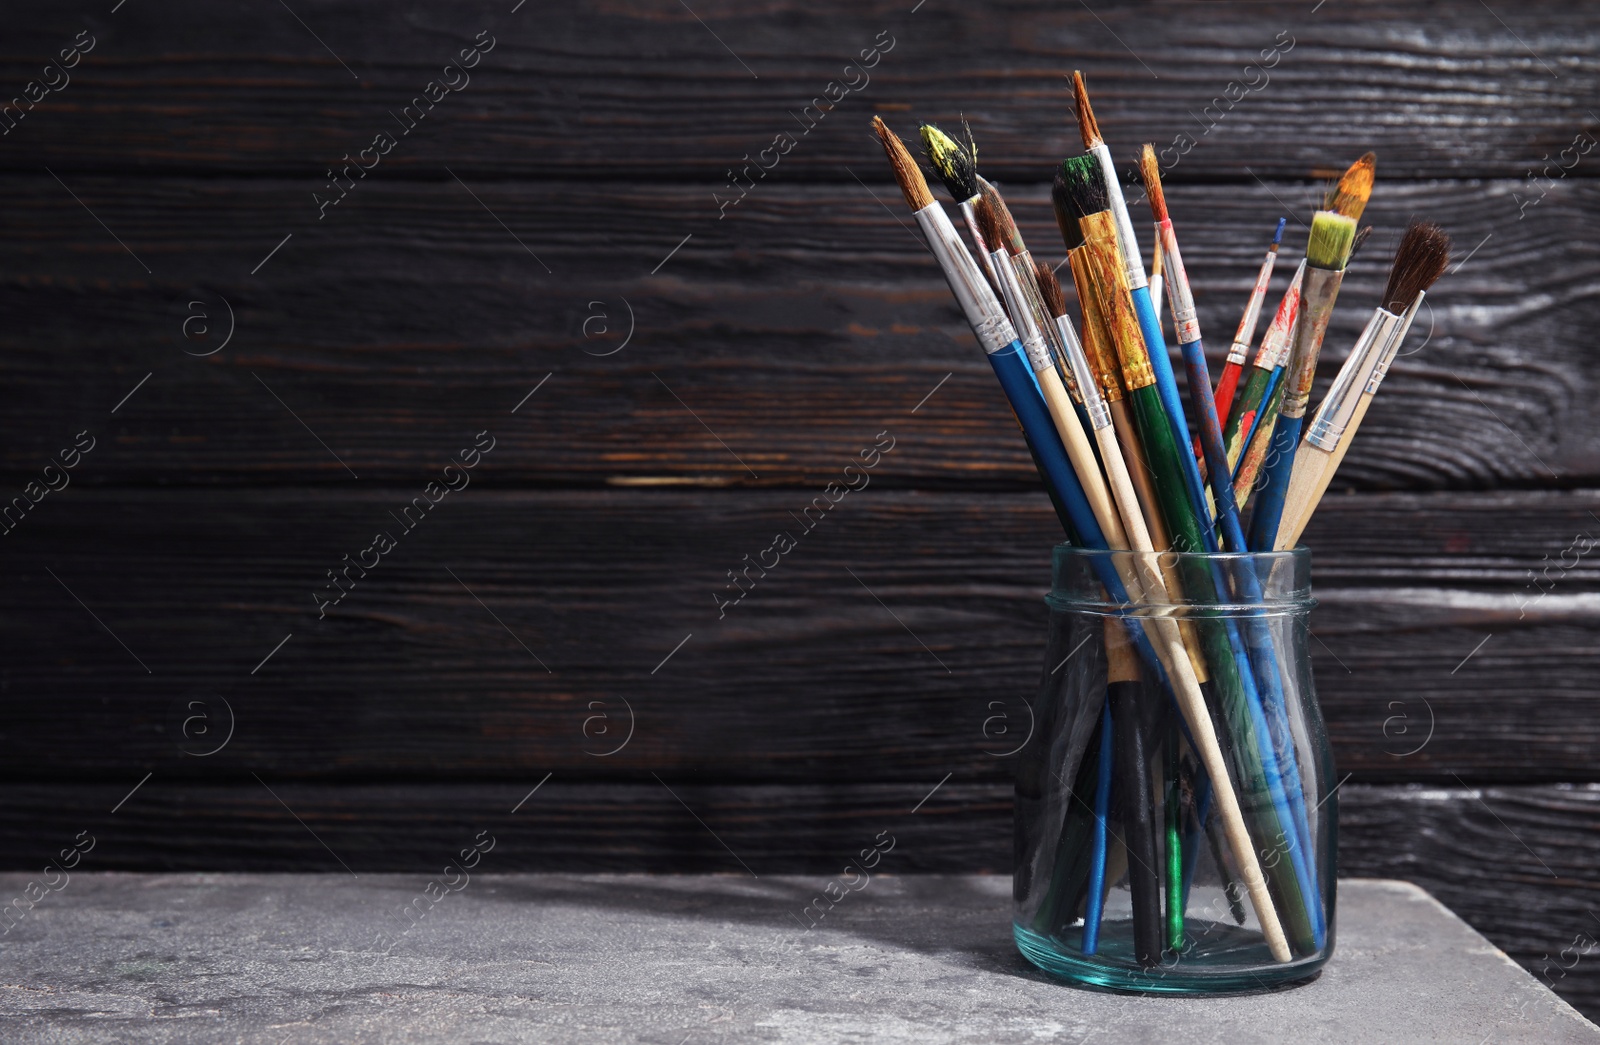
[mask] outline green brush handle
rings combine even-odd
[[[1222,619],[1201,617],[1195,621],[1208,662],[1231,744],[1242,808],[1255,825],[1250,834],[1261,848],[1261,864],[1270,884],[1279,900],[1279,915],[1285,919],[1285,930],[1298,951],[1305,953],[1315,949],[1314,937],[1301,888],[1287,847],[1296,836],[1290,824],[1282,823],[1272,802],[1264,800],[1271,792],[1261,754],[1261,738],[1256,735],[1235,653]],[[1189,501],[1177,454],[1187,450],[1178,446],[1155,387],[1151,385],[1128,393],[1175,552],[1204,552],[1200,523]],[[1200,561],[1186,556],[1181,562],[1184,591],[1190,601],[1204,605],[1227,601],[1217,590],[1212,572]],[[1262,801],[1246,801],[1247,796],[1258,796]]]
[[[1230,408],[1224,432],[1224,446],[1230,471],[1237,471],[1238,463],[1246,448],[1244,443],[1249,434],[1248,428],[1244,427],[1244,420],[1247,414],[1252,415],[1259,408],[1270,382],[1271,371],[1251,365],[1245,385],[1236,395]]]

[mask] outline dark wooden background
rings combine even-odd
[[[15,496],[82,430],[97,446],[1,543],[0,834],[5,866],[28,870],[87,829],[99,840],[86,869],[432,870],[484,827],[501,839],[493,868],[831,872],[881,830],[900,840],[885,871],[1008,869],[1010,759],[1039,666],[1049,548],[1059,534],[993,379],[905,216],[866,124],[878,112],[903,133],[965,113],[1039,255],[1060,257],[1045,198],[1052,163],[1075,146],[1064,73],[1083,67],[1117,156],[1188,133],[1198,141],[1169,172],[1169,196],[1212,345],[1225,344],[1276,216],[1304,217],[1319,182],[1370,146],[1380,155],[1372,243],[1353,267],[1330,341],[1330,373],[1377,296],[1396,234],[1411,215],[1444,222],[1466,261],[1444,278],[1307,539],[1316,552],[1315,669],[1342,776],[1341,872],[1416,879],[1591,1015],[1600,1012],[1597,816],[1600,446],[1594,337],[1600,326],[1600,151],[1562,171],[1560,150],[1600,126],[1600,23],[1593,10],[1555,2],[1211,4],[690,2],[387,4],[373,0],[101,1],[9,12],[0,54],[0,97],[16,95],[83,29],[96,41],[70,78],[0,139],[0,495]],[[896,440],[864,491],[849,496],[722,620],[713,594],[881,431]],[[483,430],[495,450],[322,621],[312,593]],[[494,50],[322,220],[327,168],[366,145],[483,29]],[[724,218],[712,197],[861,51],[893,38],[879,64]],[[1281,58],[1206,134],[1200,112],[1276,45]]]

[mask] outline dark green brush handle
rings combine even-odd
[[[1230,468],[1235,470],[1246,448],[1245,443],[1251,432],[1245,424],[1245,418],[1254,416],[1262,401],[1269,385],[1272,371],[1251,365],[1245,386],[1236,396],[1230,408],[1224,432],[1224,449]]]
[[[1222,619],[1199,617],[1195,621],[1230,738],[1240,804],[1251,826],[1250,834],[1290,942],[1304,954],[1314,949],[1314,935],[1288,847],[1296,836],[1280,819],[1271,801],[1250,802],[1251,797],[1271,795],[1261,753],[1261,740],[1254,729],[1234,649]],[[1188,449],[1179,447],[1154,385],[1128,392],[1174,552],[1204,552],[1204,545],[1199,523],[1189,502],[1178,455]],[[1201,604],[1222,602],[1211,572],[1202,562],[1185,556],[1179,563],[1187,601]]]

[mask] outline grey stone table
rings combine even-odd
[[[1338,952],[1317,981],[1290,991],[1222,999],[1134,997],[1076,989],[1048,981],[1015,954],[1009,931],[1009,879],[989,876],[878,876],[834,906],[817,928],[804,932],[798,914],[822,887],[813,877],[475,875],[450,882],[400,875],[145,875],[77,874],[38,901],[0,940],[0,1040],[6,1043],[211,1042],[251,1045],[330,1043],[809,1042],[1247,1043],[1360,1042],[1600,1042],[1597,1029],[1420,889],[1407,883],[1367,879],[1340,882]],[[0,897],[22,896],[29,877],[0,874]],[[414,922],[395,913],[408,903],[417,914]]]

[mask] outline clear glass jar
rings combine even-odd
[[[1021,953],[1044,971],[1076,982],[1140,992],[1203,993],[1255,990],[1312,977],[1334,946],[1337,803],[1325,727],[1317,705],[1307,647],[1311,561],[1307,550],[1231,555],[1092,551],[1063,545],[1055,549],[1049,637],[1032,735],[1020,753],[1015,804],[1014,936]],[[1106,594],[1105,579],[1113,575],[1145,600],[1115,605]]]

